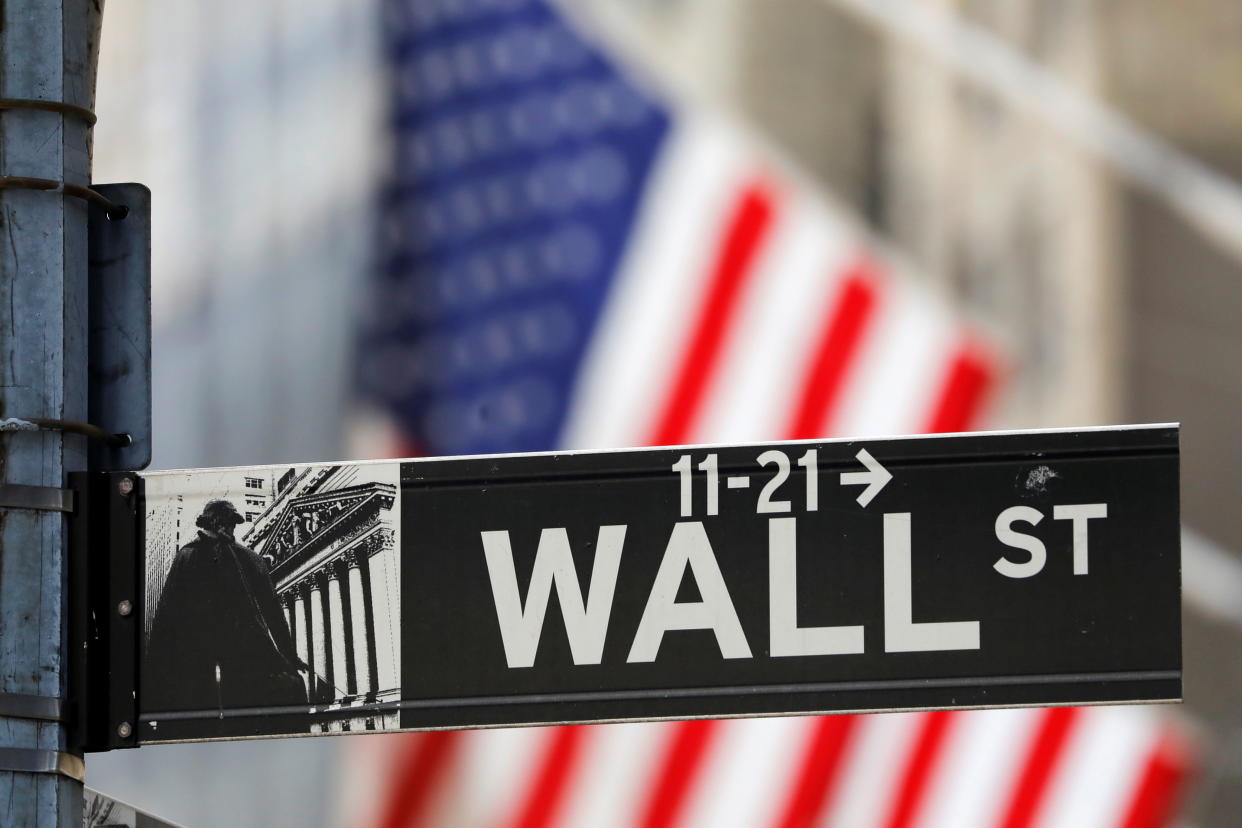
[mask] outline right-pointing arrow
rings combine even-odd
[[[855,456],[867,469],[867,471],[841,473],[840,478],[841,485],[864,485],[868,486],[857,496],[857,502],[865,508],[872,500],[887,484],[892,478],[891,473],[884,467],[865,449],[861,449]]]

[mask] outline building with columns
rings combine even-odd
[[[277,476],[275,500],[240,540],[269,560],[274,588],[280,598],[301,659],[311,666],[308,692],[321,702],[316,731],[375,730],[396,725],[397,709],[376,715],[370,705],[400,699],[400,587],[399,546],[396,539],[398,483],[375,479],[377,475],[393,474],[393,466],[338,465],[291,468]]]

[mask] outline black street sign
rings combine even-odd
[[[130,495],[145,535],[133,600],[135,646],[141,653],[134,738],[140,743],[263,735],[677,718],[1178,700],[1181,695],[1178,427],[1158,426],[734,446],[718,446],[143,473]]]

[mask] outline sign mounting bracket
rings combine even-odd
[[[98,471],[144,469],[151,461],[151,195],[148,188],[138,183],[98,185],[96,189],[107,199],[128,209],[123,215],[91,202],[88,223],[89,285],[88,324],[88,421],[107,433],[130,435],[129,444],[90,442],[89,468]]]
[[[69,701],[70,743],[77,749],[92,751],[137,747],[138,674],[142,608],[138,560],[143,536],[144,485],[138,474],[82,472],[70,474],[70,483],[77,493],[77,508],[70,521],[70,640],[71,668]]]

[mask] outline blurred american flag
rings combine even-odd
[[[739,124],[638,84],[556,7],[540,0],[389,0],[385,6],[385,43],[391,68],[393,160],[379,215],[380,268],[361,347],[362,390],[401,435],[393,453],[434,455],[967,430],[979,424],[1003,374],[997,351],[908,274],[897,257],[870,241],[851,216]],[[779,825],[902,826],[1154,826],[1168,824],[1191,760],[1185,734],[1161,714],[1145,708],[1111,707],[608,725],[357,739],[348,773],[351,819],[381,826]]]

